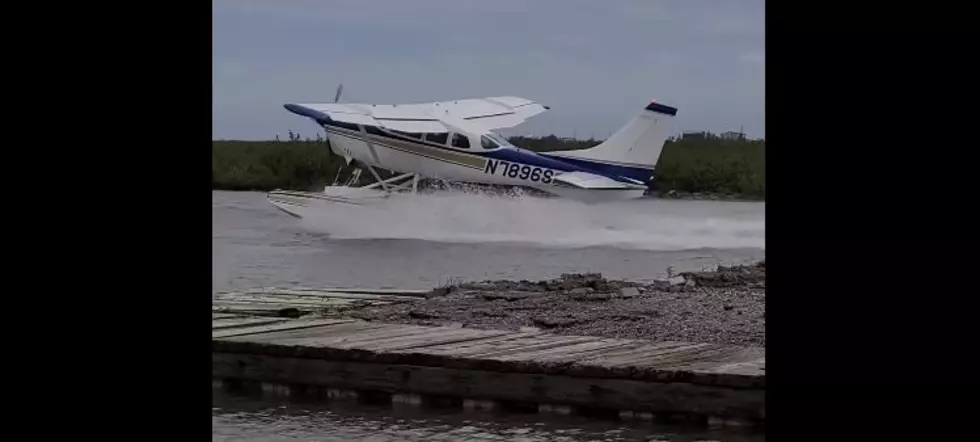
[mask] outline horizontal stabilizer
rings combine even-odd
[[[577,188],[596,190],[601,189],[620,189],[645,188],[645,186],[639,183],[635,184],[615,180],[604,176],[578,171],[564,172],[556,175],[553,179],[553,181]]]
[[[287,104],[283,106],[291,112],[312,118],[318,122],[328,119],[353,124],[370,125],[408,132],[446,132],[450,130],[439,121],[445,117],[464,120],[487,130],[491,130],[519,125],[529,118],[545,111],[549,108],[526,98],[509,97],[491,97],[413,104],[381,105],[358,103],[329,103]]]

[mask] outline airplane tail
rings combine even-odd
[[[671,132],[670,123],[677,112],[676,108],[657,103],[652,101],[637,115],[601,144],[588,149],[551,152],[545,154],[608,175],[615,175],[640,181],[647,184],[652,178],[653,170],[658,162],[666,140]]]

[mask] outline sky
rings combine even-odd
[[[606,139],[652,100],[678,108],[673,132],[743,130],[751,139],[765,136],[765,37],[764,0],[212,0],[212,139],[285,139],[289,129],[311,138],[321,132],[313,121],[287,112],[281,104],[293,102],[332,102],[338,85],[343,84],[342,102],[392,104],[507,95],[520,96],[552,107],[515,128],[498,131],[506,135],[538,135]]]

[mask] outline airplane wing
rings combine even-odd
[[[553,177],[554,181],[574,187],[585,189],[621,189],[641,187],[645,187],[640,183],[632,184],[619,181],[603,176],[586,172],[574,171],[572,172],[565,172],[558,174]]]
[[[450,116],[467,121],[488,130],[510,127],[523,123],[526,119],[541,113],[550,108],[524,98],[506,96],[411,104],[389,105],[379,105],[359,103],[330,103],[288,104],[284,106],[291,111],[317,120],[326,116],[333,120],[355,124],[373,125],[406,132],[446,132],[450,130],[439,120],[444,116]]]

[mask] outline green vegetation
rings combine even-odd
[[[331,153],[320,137],[315,140],[301,139],[298,134],[289,133],[289,141],[250,141],[216,140],[212,142],[212,190],[271,190],[276,189],[317,190],[334,181],[340,168],[344,163],[343,159]],[[663,192],[702,193],[754,199],[765,199],[765,140],[725,140],[711,134],[668,140],[655,171],[655,179],[652,187]],[[602,142],[598,140],[568,140],[551,135],[543,137],[513,137],[509,140],[516,145],[533,151],[549,151],[588,148]],[[350,175],[351,167],[340,171],[340,182],[346,182]],[[366,172],[361,179],[365,182],[372,182]]]
[[[663,191],[673,190],[682,192],[718,194],[749,199],[765,200],[765,140],[728,140],[708,135],[703,138],[686,138],[679,140],[670,140],[665,146],[655,170],[654,186]]]

